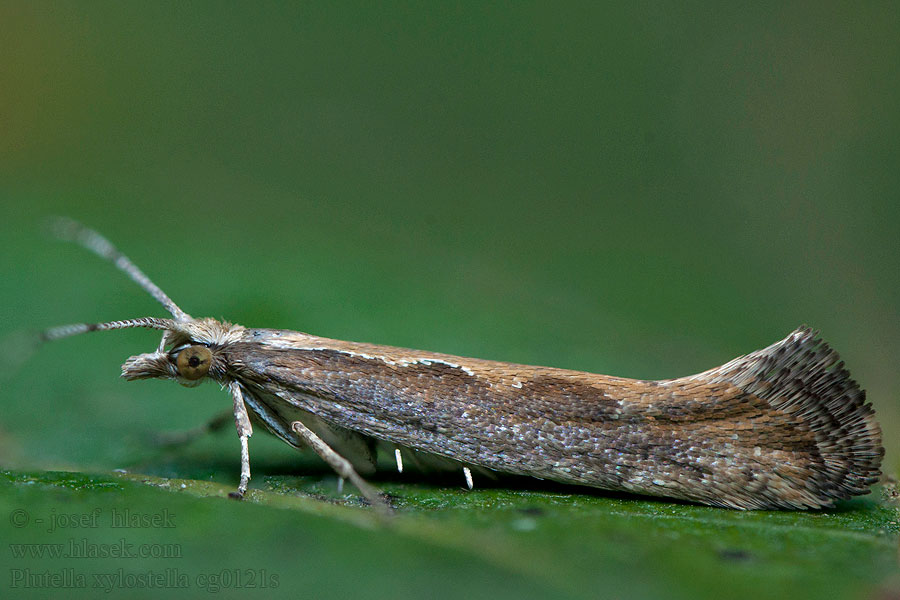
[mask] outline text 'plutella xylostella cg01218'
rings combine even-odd
[[[866,493],[879,477],[883,453],[880,428],[861,388],[850,378],[836,352],[805,327],[770,346],[693,376],[661,381],[635,380],[561,369],[520,365],[430,352],[328,339],[290,330],[254,329],[213,319],[190,317],[101,235],[73,221],[62,218],[54,223],[57,236],[77,242],[112,262],[167,308],[172,318],[145,317],[95,324],[77,324],[48,329],[42,336],[47,341],[86,332],[139,327],[162,330],[162,339],[154,351],[129,357],[121,368],[124,379],[169,378],[189,387],[210,379],[230,390],[240,447],[241,479],[234,496],[243,497],[250,480],[249,440],[255,423],[296,448],[311,448],[344,479],[349,479],[371,503],[383,506],[385,499],[361,476],[372,474],[379,449],[394,455],[399,472],[409,462],[426,469],[458,469],[471,489],[474,472],[497,472],[742,509],[804,509],[831,506],[834,501]]]

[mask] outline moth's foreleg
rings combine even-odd
[[[377,489],[368,484],[354,469],[350,462],[335,451],[311,430],[299,421],[293,421],[290,428],[328,464],[333,468],[340,478],[350,480],[373,506],[385,511],[390,509],[389,505],[384,501]]]
[[[249,483],[250,477],[249,450],[248,443],[249,435],[245,434],[240,434],[241,452],[241,471],[240,482],[237,490],[229,494],[229,496],[238,499],[242,499],[246,492]]]
[[[233,498],[242,499],[246,491],[251,477],[250,472],[249,451],[248,442],[249,438],[252,434],[252,428],[240,386],[237,382],[231,382],[229,386],[233,396],[234,404],[234,416],[237,432],[239,436],[241,447],[241,473],[240,482],[237,490],[228,495]]]

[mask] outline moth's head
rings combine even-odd
[[[172,315],[171,319],[146,317],[101,323],[66,325],[45,330],[40,337],[44,342],[89,332],[131,328],[149,328],[163,331],[162,339],[156,351],[130,357],[122,366],[122,376],[129,380],[152,378],[174,379],[184,385],[193,386],[208,378],[223,381],[227,370],[226,352],[229,345],[241,339],[246,328],[209,318],[194,319],[179,307],[135,265],[103,236],[75,221],[65,218],[56,218],[49,223],[51,232],[56,238],[77,243],[111,262],[160,303]]]
[[[226,350],[228,345],[239,340],[244,330],[242,326],[207,318],[180,322],[172,322],[171,329],[166,329],[159,349],[154,352],[141,354],[130,357],[122,366],[122,377],[128,380],[153,378],[173,379],[188,387],[196,386],[207,378],[222,381],[227,370]]]

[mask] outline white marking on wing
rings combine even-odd
[[[473,377],[476,373],[467,367],[454,363],[440,359],[424,357],[420,357],[409,359],[401,359],[393,360],[384,356],[375,356],[365,353],[353,351],[341,348],[335,348],[320,346],[298,346],[289,340],[268,340],[264,343],[271,347],[285,349],[289,349],[301,351],[328,351],[337,352],[345,355],[372,360],[380,360],[385,363],[394,366],[405,367],[418,364],[429,366],[435,364],[441,364],[460,370]]]

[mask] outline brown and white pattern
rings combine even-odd
[[[394,453],[399,472],[405,459],[422,465],[462,470],[468,488],[473,486],[472,469],[499,472],[742,509],[801,509],[831,506],[834,501],[865,493],[880,477],[881,435],[873,410],[832,349],[807,328],[797,329],[782,341],[703,373],[673,380],[643,381],[554,368],[522,365],[324,338],[288,330],[252,329],[212,319],[192,319],[155,286],[145,287],[171,311],[173,319],[143,318],[102,324],[67,326],[47,331],[47,340],[105,328],[148,327],[165,332],[157,351],[130,357],[122,367],[125,379],[168,378],[191,386],[208,377],[231,389],[242,454],[242,474],[238,495],[245,493],[250,476],[248,442],[254,421],[296,448],[311,447],[344,478],[349,478],[374,503],[379,496],[358,474],[372,474],[379,446]],[[114,261],[142,286],[146,276],[128,271],[134,266],[98,234],[79,230],[66,235]]]

